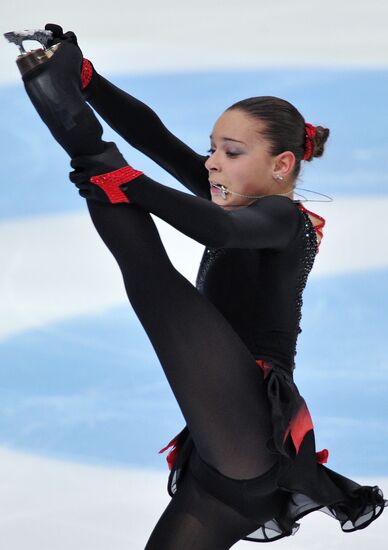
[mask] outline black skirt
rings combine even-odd
[[[255,358],[264,379],[270,404],[273,431],[266,447],[277,456],[278,464],[277,487],[286,493],[286,497],[279,513],[242,539],[257,542],[271,542],[287,536],[294,535],[299,528],[298,520],[309,513],[319,510],[328,514],[339,521],[342,531],[349,532],[365,528],[380,515],[388,504],[388,500],[384,499],[382,491],[378,486],[362,486],[325,466],[328,458],[328,450],[316,451],[313,425],[310,413],[294,382],[292,369],[267,358]],[[187,426],[160,452],[170,449],[167,459],[170,470],[167,489],[172,498],[179,489],[179,485],[192,456],[194,444]]]

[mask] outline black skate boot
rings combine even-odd
[[[48,30],[26,30],[22,31],[13,31],[5,33],[4,36],[8,41],[15,44],[19,47],[20,53],[16,60],[16,62],[22,76],[31,69],[44,62],[52,56],[57,48],[59,44],[52,44],[53,40],[53,33]],[[26,41],[37,41],[44,47],[35,50],[25,51],[23,43]]]
[[[83,59],[82,53],[78,46],[68,41],[59,41],[53,45],[53,32],[46,30],[12,32],[4,34],[7,39],[19,46],[21,53],[16,60],[28,95],[38,113],[56,140],[66,151],[70,157],[102,153],[106,144],[101,140],[102,128],[93,111],[85,102],[81,89],[80,75]],[[44,47],[26,53],[22,43],[27,40],[38,40]]]

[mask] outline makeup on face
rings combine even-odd
[[[245,148],[241,147],[235,146],[230,149],[225,151],[225,154],[230,157],[236,157],[243,153],[244,149]],[[220,140],[224,142],[226,142],[239,143],[243,145],[248,145],[244,142],[230,137],[221,137]],[[211,147],[207,152],[211,154],[214,154],[215,150],[212,146]],[[213,142],[213,136],[212,134],[208,137],[210,137],[211,142]]]

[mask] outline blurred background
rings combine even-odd
[[[318,450],[329,448],[329,467],[357,481],[380,486],[388,493],[388,344],[387,290],[388,127],[388,36],[386,32],[388,5],[383,1],[268,1],[158,2],[112,1],[108,4],[40,1],[39,6],[21,0],[16,8],[1,7],[0,32],[43,27],[49,21],[77,34],[82,51],[100,73],[154,109],[169,129],[203,155],[208,148],[212,125],[224,109],[239,99],[257,95],[279,96],[295,104],[308,122],[330,128],[331,134],[323,157],[303,166],[298,186],[302,195],[310,200],[304,206],[326,218],[323,241],[304,295],[302,331],[298,341],[295,378],[313,417]],[[62,548],[143,549],[151,530],[169,500],[166,489],[168,471],[164,456],[157,453],[185,424],[147,336],[128,303],[118,268],[93,228],[84,203],[68,179],[69,160],[38,117],[25,92],[15,62],[18,50],[3,39],[0,49],[0,145],[3,175],[0,196],[1,303],[0,332],[0,544],[8,550]],[[154,217],[173,264],[194,284],[203,247]],[[332,548],[339,548],[344,539],[337,523],[323,513],[304,518],[295,538],[277,542],[291,548],[324,548],[320,533],[323,528]],[[129,163],[162,183],[187,192],[168,174],[105,127],[104,139],[116,141]],[[377,550],[383,549],[384,516],[366,530],[350,536],[354,544],[373,544]],[[332,196],[334,202],[328,202],[305,188]],[[235,547],[243,549],[250,543],[239,542]]]

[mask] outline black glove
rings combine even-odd
[[[63,33],[62,27],[56,24],[47,23],[45,26],[45,30],[50,30],[53,34],[52,39],[48,43],[49,48],[53,45],[63,41],[69,41],[79,47],[78,43],[77,38],[74,32],[70,31]]]
[[[89,87],[92,79],[96,77],[96,72],[92,64],[88,59],[84,58],[81,50],[79,47],[77,37],[73,31],[68,31],[64,34],[62,28],[60,25],[49,23],[45,24],[45,30],[50,30],[53,34],[52,39],[48,42],[48,46],[50,47],[55,44],[66,41],[70,42],[79,48],[81,54],[83,58],[83,63],[80,77],[81,81],[81,87],[86,100],[89,91]]]
[[[72,158],[71,165],[75,170],[69,173],[69,177],[79,190],[80,196],[92,200],[108,203],[130,202],[125,193],[126,188],[125,184],[144,173],[130,167],[118,149],[114,142],[107,142],[106,147],[103,153],[97,155],[83,156]],[[105,178],[98,177],[104,174]],[[93,178],[94,182],[90,180]]]

